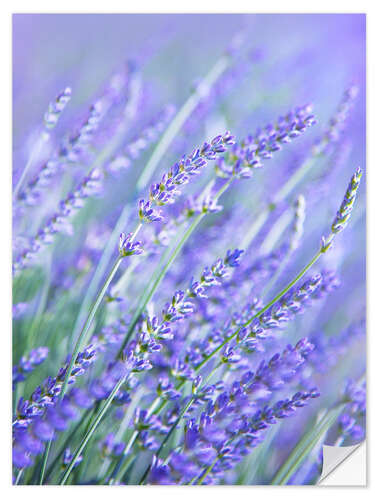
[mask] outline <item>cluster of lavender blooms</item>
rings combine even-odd
[[[60,402],[59,397],[67,371],[70,358],[67,359],[65,365],[54,378],[48,377],[43,384],[35,389],[29,401],[19,400],[17,408],[17,417],[13,424],[14,430],[15,463],[23,464],[18,467],[29,467],[32,463],[30,455],[39,455],[44,449],[43,443],[53,438],[56,432],[66,430],[69,421],[77,416],[77,411],[70,411],[73,404],[76,408],[89,408],[96,401],[101,401],[109,395],[120,379],[152,369],[152,364],[147,357],[163,348],[159,342],[168,339],[173,339],[172,324],[188,317],[194,312],[193,297],[207,298],[206,289],[219,284],[228,276],[228,270],[238,266],[239,259],[243,251],[228,251],[224,259],[218,258],[211,267],[205,268],[198,281],[192,280],[187,292],[179,291],[175,293],[170,303],[166,303],[162,311],[162,322],[155,316],[143,318],[144,330],[140,330],[137,337],[121,355],[122,361],[109,363],[104,373],[90,384],[89,390],[75,389]],[[98,339],[78,355],[68,381],[69,385],[75,384],[77,377],[82,376],[96,359],[98,352],[103,352],[108,344],[117,344],[122,333],[118,331],[118,325],[113,325],[111,329],[106,329]],[[117,393],[115,402],[122,404],[128,402],[129,396],[125,390]],[[123,242],[125,237],[120,237],[120,249],[124,248]],[[30,358],[37,358],[37,353],[30,353]],[[40,364],[45,357],[38,362],[33,360],[33,365]],[[32,447],[28,446],[32,439]],[[54,416],[53,422],[50,414]],[[22,366],[27,364],[23,361]]]
[[[366,391],[363,375],[365,371],[362,218],[364,190],[359,188],[363,171],[352,164],[362,163],[356,106],[362,95],[361,84],[349,86],[335,110],[333,101],[296,106],[321,94],[307,86],[291,92],[275,91],[276,76],[269,80],[268,59],[246,41],[246,29],[190,88],[188,99],[175,106],[156,92],[159,87],[144,61],[128,62],[115,72],[79,118],[74,117],[77,99],[68,86],[50,104],[44,116],[43,131],[51,143],[38,155],[33,151],[25,168],[15,165],[14,216],[14,321],[13,480],[15,484],[177,485],[272,484],[287,465],[289,484],[306,484],[319,480],[319,450],[304,445],[312,430],[323,443],[345,446],[365,439]],[[336,414],[328,429],[316,425],[321,415]],[[300,445],[298,463],[289,460],[297,441]],[[343,198],[338,188],[352,175]],[[281,61],[276,62],[276,73],[286,73]],[[320,120],[324,105],[332,118]],[[69,111],[60,116],[69,102]]]
[[[22,357],[17,365],[13,365],[13,384],[23,381],[26,377],[28,373],[32,372],[37,366],[44,362],[48,355],[49,350],[48,347],[42,347],[44,346],[31,350],[28,355]]]
[[[234,419],[232,406],[230,397],[218,397],[217,401],[210,413],[202,413],[199,425],[192,421],[187,424],[185,435],[185,446],[183,452],[172,452],[166,466],[159,459],[154,460],[150,472],[150,484],[212,484],[212,478],[219,478],[226,471],[234,467],[247,454],[261,442],[267,429],[281,419],[291,417],[295,411],[307,405],[310,399],[318,397],[319,393],[314,389],[308,392],[297,392],[291,398],[280,400],[270,407],[266,405],[249,417],[243,416],[233,420],[229,423],[229,418]],[[219,423],[226,419],[225,431],[220,428]],[[235,393],[234,399],[239,395]]]
[[[125,94],[124,116],[130,109],[134,112],[134,99],[132,85],[134,78],[135,68],[129,62],[124,71],[115,73],[99,96],[90,107],[86,117],[74,133],[67,138],[63,138],[56,153],[41,165],[28,183],[18,194],[15,210],[20,209],[19,205],[25,204],[34,207],[39,201],[43,191],[52,184],[67,165],[77,167],[84,159],[97,136],[98,129],[110,109],[119,105]],[[55,102],[51,103],[45,115],[44,121],[47,128],[55,126],[60,115],[71,98],[71,89],[67,88],[56,98]],[[154,129],[159,130],[161,125],[154,123]],[[163,120],[168,117],[168,110],[161,118]]]
[[[270,124],[258,130],[254,136],[250,135],[245,138],[240,144],[236,144],[228,154],[226,158],[220,158],[216,166],[219,175],[225,177],[250,178],[254,169],[261,168],[263,160],[272,158],[273,153],[282,149],[282,145],[289,142],[298,137],[309,127],[317,122],[312,114],[312,108],[310,104],[305,106],[298,107],[286,115],[280,117],[274,124]]]
[[[322,154],[327,154],[332,147],[334,143],[338,141],[340,137],[347,125],[347,119],[353,106],[358,93],[358,87],[352,84],[345,92],[335,114],[331,118],[328,126],[320,138],[313,147],[313,154],[317,155]]]
[[[147,202],[143,199],[139,200],[139,217],[141,221],[148,222],[155,222],[164,220],[161,213],[153,208],[153,205],[167,205],[175,202],[176,198],[180,193],[178,187],[188,183],[192,177],[198,175],[207,164],[208,160],[215,160],[219,154],[224,153],[227,149],[227,147],[234,144],[234,138],[228,131],[225,134],[216,136],[210,143],[206,142],[201,147],[194,150],[190,155],[182,158],[179,162],[175,163],[168,173],[164,174],[160,182],[152,185],[149,192],[149,196]]]
[[[350,217],[356,197],[362,175],[363,174],[359,166],[353,175],[351,179],[340,207],[332,223],[331,228],[331,233],[328,238],[322,237],[321,244],[321,251],[326,252],[331,246],[334,235],[342,231],[346,226]]]
[[[106,170],[112,172],[116,172],[122,169],[129,167],[133,161],[137,159],[144,150],[151,144],[157,140],[157,139],[166,127],[175,113],[175,107],[172,105],[168,105],[142,129],[140,133],[129,142],[124,148],[122,152],[111,158],[106,166]]]
[[[69,139],[67,144],[63,143],[57,155],[49,160],[41,166],[37,174],[18,195],[18,200],[32,206],[38,203],[41,189],[45,188],[50,185],[51,181],[64,164],[78,161],[78,155],[89,145],[92,138],[97,129],[102,118],[101,107],[99,102],[92,106],[87,119],[76,134]]]
[[[356,442],[363,440],[365,433],[366,398],[366,387],[365,383],[359,384],[352,380],[349,380],[345,388],[343,398],[347,404],[343,413],[339,419],[337,432],[338,436],[336,442],[344,443],[346,439]]]
[[[57,96],[55,100],[49,104],[48,109],[44,116],[44,124],[47,129],[51,129],[55,127],[59,119],[60,115],[66,106],[69,102],[71,98],[71,88],[67,87]]]
[[[29,242],[29,247],[23,250],[21,254],[14,260],[13,271],[15,273],[30,265],[41,250],[45,246],[52,243],[55,235],[60,232],[64,232],[68,234],[72,234],[73,230],[71,219],[76,212],[84,206],[84,202],[86,198],[99,194],[101,187],[101,183],[102,175],[98,169],[93,169],[83,180],[72,193],[69,194],[64,200],[60,202],[59,209],[47,222]]]

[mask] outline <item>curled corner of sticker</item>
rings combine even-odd
[[[353,446],[333,446],[323,445],[323,464],[322,473],[320,478],[318,484],[324,486],[366,486],[366,442],[365,441]]]

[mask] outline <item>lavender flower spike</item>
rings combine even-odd
[[[35,367],[43,363],[47,357],[49,351],[48,347],[42,347],[44,346],[31,350],[27,356],[22,356],[18,365],[13,366],[13,383],[14,385],[21,381],[25,380],[27,374],[33,371]]]
[[[143,250],[141,242],[133,242],[133,234],[129,232],[126,236],[125,233],[121,233],[119,241],[119,253],[121,257],[124,257],[134,255],[138,255],[144,252]]]
[[[294,217],[293,232],[292,237],[290,243],[290,250],[293,251],[297,248],[301,239],[303,235],[305,215],[305,211],[306,203],[305,199],[303,195],[299,195],[296,200],[294,206],[295,210]]]
[[[189,156],[185,156],[170,169],[168,173],[164,174],[160,182],[152,185],[150,189],[148,201],[140,200],[139,205],[139,214],[141,221],[150,222],[158,221],[163,219],[160,213],[155,212],[152,207],[153,204],[160,205],[173,204],[180,193],[178,190],[178,186],[188,183],[192,176],[199,174],[208,161],[216,159],[218,155],[226,151],[228,146],[234,144],[234,138],[228,131],[226,134],[217,136],[209,143],[205,142],[201,147],[192,152]]]
[[[272,158],[274,152],[281,150],[283,145],[290,142],[301,135],[305,130],[316,123],[315,117],[311,114],[312,108],[309,104],[302,107],[298,107],[284,116],[279,117],[277,122],[260,129],[253,135],[249,135],[239,144],[235,144],[233,148],[223,157],[219,158],[216,165],[216,172],[218,176],[226,178],[234,177],[241,178],[251,178],[254,169],[263,167],[263,161]]]
[[[54,101],[50,103],[47,111],[44,116],[44,124],[47,129],[51,129],[55,127],[63,110],[69,102],[71,98],[71,88],[67,87],[64,91],[59,94]]]
[[[321,251],[324,253],[331,247],[334,235],[342,231],[346,226],[350,217],[356,197],[362,175],[361,167],[358,167],[352,177],[349,184],[339,210],[336,215],[332,224],[331,229],[331,233],[328,237],[327,240],[322,236]]]
[[[30,266],[32,261],[37,255],[42,248],[52,242],[56,233],[63,232],[71,235],[73,231],[72,225],[69,220],[74,213],[82,207],[85,199],[98,193],[101,187],[101,183],[102,175],[98,169],[93,169],[90,173],[78,186],[75,191],[68,195],[60,204],[59,210],[50,218],[44,227],[39,230],[37,234],[30,243],[29,247],[22,252],[15,260],[13,267],[14,274],[26,267]]]

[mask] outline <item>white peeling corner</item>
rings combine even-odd
[[[366,442],[364,441],[356,446],[331,446],[323,445],[323,467],[321,477],[317,485],[328,486],[366,486]]]

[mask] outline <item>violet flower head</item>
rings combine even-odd
[[[65,90],[60,93],[53,102],[50,103],[47,111],[44,116],[44,124],[47,129],[51,129],[55,127],[63,110],[69,102],[71,98],[71,88],[66,86]]]
[[[272,159],[273,153],[282,149],[283,144],[288,143],[298,137],[308,128],[317,122],[311,113],[312,109],[311,105],[305,106],[296,108],[285,116],[281,116],[275,124],[270,124],[263,128],[258,130],[254,135],[249,135],[240,143],[235,145],[224,157],[220,158],[216,164],[216,169],[217,173],[220,177],[229,178],[233,176],[239,178],[250,178],[254,169],[262,167],[263,160]]]
[[[83,180],[72,193],[69,194],[64,200],[60,202],[59,209],[38,232],[34,238],[30,242],[29,247],[22,252],[15,260],[13,264],[13,272],[16,273],[25,268],[30,266],[41,250],[47,245],[52,243],[56,234],[62,232],[71,235],[73,232],[73,227],[70,221],[71,217],[80,209],[84,206],[84,201],[89,197],[98,195],[101,189],[102,183],[102,175],[98,169],[93,169]]]
[[[346,226],[348,222],[351,215],[362,175],[361,167],[358,167],[352,177],[345,193],[344,198],[331,226],[331,234],[326,238],[322,236],[321,245],[321,250],[324,254],[332,245],[333,239],[335,235],[343,230]]]
[[[36,367],[44,362],[48,355],[49,351],[48,347],[39,347],[30,351],[28,355],[22,356],[18,364],[13,367],[13,385],[18,383],[26,379],[27,374],[31,373]]]
[[[336,111],[330,120],[328,126],[321,137],[318,140],[312,149],[314,155],[324,154],[330,151],[330,146],[334,143],[338,142],[346,126],[352,108],[359,91],[358,86],[352,85],[346,90]]]
[[[177,197],[180,193],[178,187],[189,182],[191,177],[199,174],[208,161],[216,159],[218,155],[226,151],[228,146],[234,144],[234,138],[228,131],[226,134],[217,136],[209,143],[205,142],[202,147],[195,150],[188,156],[183,158],[171,168],[169,172],[164,174],[160,182],[152,185],[150,189],[148,201],[140,200],[139,205],[139,214],[141,221],[152,222],[162,220],[163,218],[160,213],[153,211],[152,204],[163,205],[174,203]]]
[[[142,243],[138,241],[133,242],[133,234],[129,232],[126,236],[125,233],[121,233],[119,240],[119,248],[118,246],[120,256],[123,257],[134,255],[138,255],[143,253]]]

